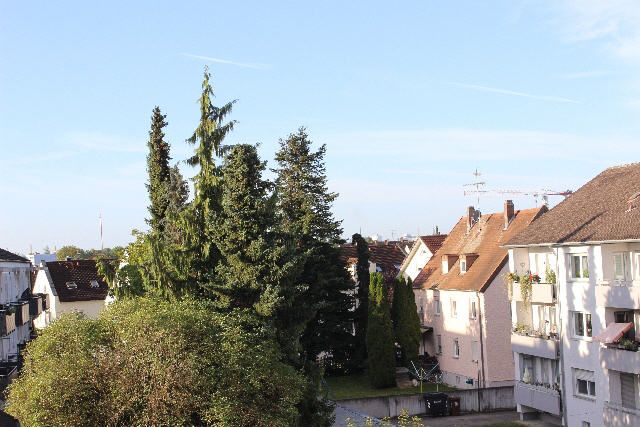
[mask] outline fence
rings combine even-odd
[[[425,404],[422,394],[415,395],[393,396],[340,400],[339,404],[344,407],[376,418],[397,417],[403,410],[407,410],[410,416],[426,413]],[[446,392],[449,397],[460,397],[460,412],[490,412],[504,410],[512,410],[516,408],[513,386],[505,386],[480,389],[459,390]]]

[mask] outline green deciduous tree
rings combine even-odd
[[[10,386],[7,411],[18,418],[23,426],[194,426],[291,426],[295,422],[302,383],[301,377],[294,369],[279,361],[281,356],[274,335],[248,312],[238,311],[223,315],[215,312],[209,302],[180,301],[170,302],[142,298],[115,303],[95,321],[76,313],[63,315],[27,347],[24,368],[21,377]]]
[[[379,273],[371,273],[370,279],[368,317],[366,336],[368,371],[368,375],[373,387],[380,388],[395,386],[395,351],[393,330],[387,293],[383,275]]]
[[[421,331],[420,330],[420,320],[418,314],[411,280],[406,280],[402,278],[398,278],[393,283],[393,302],[391,311],[394,330],[395,341],[399,344],[402,350],[403,365],[410,367],[410,363],[418,360]]]

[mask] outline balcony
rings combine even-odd
[[[631,282],[620,282],[618,283],[602,283],[596,286],[596,302],[598,306],[605,307],[612,307],[628,309],[636,309],[640,308],[640,286],[632,286]]]
[[[32,295],[29,299],[29,312],[30,316],[35,317],[42,313],[43,309],[43,300],[40,294]]]
[[[640,411],[636,409],[626,408],[620,405],[609,402],[605,402],[604,406],[603,417],[604,425],[612,427],[640,426]]]
[[[559,391],[546,387],[527,384],[517,381],[514,390],[515,403],[522,405],[544,412],[559,416],[561,415],[561,400]]]
[[[640,352],[636,350],[627,350],[614,345],[602,346],[600,350],[600,360],[603,368],[627,373],[640,374]]]
[[[49,309],[49,295],[45,293],[38,293],[40,294],[35,294],[40,296],[42,301],[42,309],[43,311]]]
[[[556,285],[548,283],[532,283],[531,290],[530,303],[541,304],[552,304],[556,302]],[[521,289],[521,283],[515,282],[512,289],[512,301],[523,301]]]
[[[537,336],[523,335],[513,333],[511,336],[512,351],[514,352],[551,359],[557,359],[558,355],[559,343],[556,339]]]
[[[25,324],[30,321],[30,316],[29,301],[19,301],[11,304],[15,309],[15,322],[16,326],[21,326]]]
[[[9,335],[14,332],[16,328],[15,317],[14,311],[11,307],[5,306],[6,307],[0,310],[0,336],[4,337]]]
[[[18,368],[17,363],[13,362],[0,362],[0,395],[13,380],[17,378],[18,372]]]

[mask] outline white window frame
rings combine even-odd
[[[441,355],[442,353],[442,335],[438,334],[437,336],[436,334],[436,354]]]
[[[454,338],[453,343],[453,358],[459,359],[460,357],[460,345],[459,340],[458,338]]]
[[[614,252],[613,255],[613,277],[615,281],[625,281],[629,279],[628,273],[630,265],[630,259],[629,252]],[[622,268],[621,274],[618,274],[617,269],[618,264],[617,259],[620,258],[620,264]]]
[[[460,262],[460,273],[462,274],[466,273],[467,269],[467,264],[466,257],[461,257]]]
[[[578,253],[569,255],[570,259],[570,278],[573,280],[587,280],[589,277],[589,259],[588,254],[584,253]],[[575,267],[576,259],[579,264],[579,275],[575,276]]]
[[[591,400],[595,400],[597,395],[595,379],[594,372],[586,370],[574,368],[573,373],[574,381],[573,379],[574,391],[574,395],[578,397],[586,398]],[[580,389],[582,383],[586,389],[586,393],[581,392]]]
[[[593,335],[593,317],[591,313],[578,311],[571,311],[572,336],[574,339],[591,340]],[[581,323],[581,327],[585,335],[580,335],[576,327],[577,325],[577,316],[582,316],[580,323]],[[592,324],[591,325],[591,335],[588,334],[588,323]]]
[[[457,318],[457,302],[456,300],[452,298],[450,301],[450,313],[452,318]]]
[[[477,319],[477,306],[476,301],[472,296],[469,300],[469,318],[472,319]]]

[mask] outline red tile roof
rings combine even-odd
[[[442,245],[447,236],[446,234],[440,234],[438,235],[434,235],[420,236],[420,238],[423,242],[434,255]]]
[[[29,260],[23,257],[8,251],[0,248],[0,261],[21,262],[30,262]]]
[[[98,273],[95,260],[73,260],[71,261],[63,261],[47,262],[46,266],[48,270],[57,294],[61,302],[103,300],[107,297],[108,291],[108,285]],[[68,288],[67,282],[74,282],[77,288]],[[98,284],[98,287],[92,287],[91,282],[95,280]]]
[[[462,217],[458,222],[442,244],[437,256],[432,257],[413,282],[416,288],[433,288],[451,290],[484,291],[493,280],[507,262],[508,254],[506,249],[501,246],[512,237],[521,231],[544,212],[546,207],[516,211],[508,228],[504,231],[504,217],[502,212],[482,215],[474,226],[467,233],[467,217]],[[460,274],[459,259],[451,266],[448,273],[442,273],[442,254],[462,255],[467,254],[478,254],[476,258],[465,274]]]
[[[405,257],[405,254],[401,247],[401,242],[390,241],[384,242],[369,243],[370,262],[374,262],[378,266],[385,272],[389,273],[395,271],[397,272]],[[357,253],[356,246],[352,244],[345,244],[341,246],[341,252],[343,260],[347,263],[354,261],[357,257]]]
[[[640,192],[640,162],[606,169],[552,209],[539,220],[506,243],[514,246],[559,243],[578,243],[640,239],[640,200],[635,200],[636,193]]]

